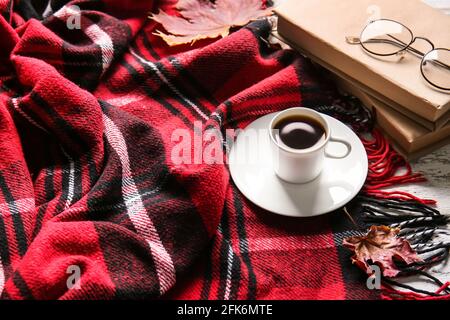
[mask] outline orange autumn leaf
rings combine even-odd
[[[353,251],[354,255],[351,261],[367,273],[369,265],[378,265],[382,270],[384,276],[389,277],[396,277],[400,271],[394,261],[396,259],[402,261],[408,265],[415,262],[421,262],[423,261],[411,247],[408,241],[398,236],[400,229],[396,228],[392,228],[385,226],[372,226],[366,236],[356,236],[344,239],[343,245]]]
[[[208,0],[179,0],[176,6],[182,17],[169,15],[162,10],[157,14],[150,15],[150,18],[160,23],[169,34],[166,34],[158,30],[155,34],[161,37],[171,46],[182,44],[191,43],[201,39],[210,38],[224,37],[228,35],[231,27],[238,26],[244,26],[250,21],[257,19],[261,17],[270,15],[272,11],[269,9],[262,9],[262,0],[216,0],[214,4]]]

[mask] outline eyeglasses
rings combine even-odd
[[[433,86],[439,89],[447,91],[450,90],[450,50],[445,48],[435,48],[434,44],[428,39],[423,37],[415,37],[409,28],[397,21],[386,19],[378,19],[368,23],[361,33],[360,37],[346,37],[346,41],[350,44],[360,44],[366,52],[378,56],[398,56],[401,60],[408,51],[422,59],[420,66],[421,73],[426,81]],[[431,46],[431,50],[426,53],[424,53],[411,46],[418,40],[422,40],[426,42]]]

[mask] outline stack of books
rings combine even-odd
[[[434,42],[436,48],[450,48],[450,16],[442,12],[450,8],[450,4],[445,0],[426,0],[440,6],[442,10],[435,9],[420,0],[395,1],[387,0],[286,0],[276,10],[278,17],[277,36],[315,62],[331,71],[340,89],[357,97],[376,114],[378,127],[391,139],[395,147],[408,158],[416,158],[450,142],[450,92],[436,89],[428,84],[422,76],[420,68],[421,58],[407,53],[401,60],[389,61],[379,59],[365,52],[361,46],[349,44],[345,38],[349,36],[359,36],[369,21],[380,19],[389,19],[397,21],[410,28],[415,36],[425,37]],[[429,51],[427,42],[418,40],[412,44],[417,49],[425,52]]]

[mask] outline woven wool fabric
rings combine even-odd
[[[230,180],[226,164],[177,165],[171,160],[172,131],[185,128],[195,136],[208,128],[225,129],[243,127],[264,114],[296,106],[312,107],[330,103],[334,93],[315,73],[310,63],[292,51],[270,49],[264,40],[268,36],[269,26],[263,22],[256,22],[223,39],[202,41],[193,46],[169,47],[153,34],[157,25],[145,16],[161,7],[170,11],[175,1],[53,1],[32,7],[31,2],[2,0],[0,6],[0,290],[2,299],[95,299],[156,297],[198,299],[350,299],[377,298],[380,292],[366,289],[364,274],[351,264],[349,251],[342,248],[342,238],[354,234],[341,212],[315,218],[299,220],[275,216],[254,206],[242,196]],[[68,269],[74,265],[81,268],[80,288],[67,288]],[[67,17],[80,15],[81,29],[67,29]],[[202,123],[201,128],[194,133],[194,122]],[[72,8],[74,4],[81,8],[81,14]]]

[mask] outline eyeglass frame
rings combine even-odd
[[[434,83],[427,78],[424,73],[422,66],[424,62],[425,57],[431,52],[437,50],[443,50],[450,51],[450,49],[446,48],[435,48],[433,42],[427,38],[419,36],[414,36],[413,31],[402,23],[398,21],[390,19],[383,18],[381,19],[372,20],[368,23],[364,27],[361,32],[359,38],[351,37],[346,37],[347,42],[350,44],[360,44],[364,50],[371,54],[378,56],[392,56],[397,55],[406,51],[406,50],[410,51],[415,54],[422,57],[420,68],[421,73],[424,79],[432,86],[442,90],[449,91],[450,88],[442,87]],[[377,53],[372,51],[365,47],[361,39],[364,32],[369,25],[374,23],[380,21],[388,21],[396,23],[403,27],[409,32],[411,36],[411,40],[409,44],[404,43],[403,41],[396,38],[390,35],[388,35],[396,40],[391,42],[397,45],[401,44],[405,46],[394,53]],[[425,53],[422,52],[410,46],[418,39],[424,40],[430,44],[432,49]],[[450,70],[450,66],[438,61],[440,63]],[[400,43],[394,42],[396,41]]]

